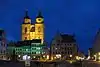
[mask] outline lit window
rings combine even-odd
[[[40,52],[36,52],[36,54],[40,54]]]
[[[40,50],[40,47],[36,48],[39,50]]]
[[[44,52],[41,53],[44,54]]]
[[[28,49],[25,50],[28,51]]]

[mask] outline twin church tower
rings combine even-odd
[[[32,23],[31,19],[28,15],[28,11],[26,11],[26,12],[23,23],[22,24],[22,41],[27,40],[37,39],[41,39],[41,43],[45,42],[44,41],[44,19],[40,11],[39,10],[38,14],[35,19],[35,23]]]

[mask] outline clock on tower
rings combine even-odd
[[[38,16],[36,18],[36,22],[39,23],[43,23],[44,20],[42,14],[41,16],[41,12],[39,10]]]
[[[38,23],[42,23],[44,21],[43,18],[36,18],[36,22]]]

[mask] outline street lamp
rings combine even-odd
[[[72,55],[70,55],[70,60],[72,60]]]
[[[100,52],[97,54],[100,55]]]
[[[72,57],[72,55],[69,56]]]

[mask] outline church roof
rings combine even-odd
[[[60,42],[76,42],[76,40],[75,40],[73,35],[63,34],[61,34],[62,41]]]
[[[36,18],[43,18],[41,11],[40,10]]]
[[[28,11],[26,9],[24,20],[25,18],[30,19],[30,17],[28,15]]]

